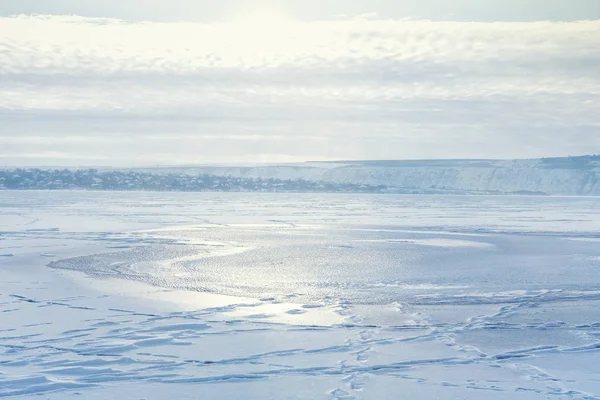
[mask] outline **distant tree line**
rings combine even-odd
[[[163,174],[121,170],[100,171],[95,169],[19,169],[0,169],[0,190],[102,190],[125,191],[175,191],[198,192],[212,191],[225,192],[294,192],[375,193],[386,192],[387,188],[381,184],[377,186],[358,184],[320,182],[316,181],[249,178],[209,175],[194,175],[175,173]]]

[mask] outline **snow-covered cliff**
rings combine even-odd
[[[170,172],[176,171],[191,174],[205,174],[235,177],[290,180],[302,179],[312,181],[374,185],[384,185],[391,191],[400,191],[470,193],[543,193],[553,195],[600,195],[600,156],[583,156],[579,157],[552,158],[523,160],[447,160],[383,161],[355,161],[331,163],[319,163],[246,167],[181,167],[164,169]]]

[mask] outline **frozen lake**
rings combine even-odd
[[[494,226],[419,226],[401,225],[403,220],[394,215],[394,210],[405,214],[405,207],[416,213],[437,211],[442,221],[467,212],[458,200],[451,197],[443,209],[439,208],[440,199],[399,198],[392,196],[364,198],[362,204],[348,197],[318,197],[300,196],[303,204],[294,205],[288,197],[286,209],[276,208],[272,219],[249,224],[235,222],[237,214],[247,217],[248,210],[234,198],[225,200],[233,208],[199,226],[167,228],[141,234],[164,239],[147,246],[62,260],[52,263],[52,267],[82,271],[95,276],[112,276],[142,281],[164,287],[252,297],[272,297],[282,300],[293,296],[304,302],[340,302],[387,304],[396,301],[414,304],[508,302],[534,294],[542,301],[549,299],[597,296],[600,247],[592,231],[584,235],[569,231],[570,217],[537,221],[540,228],[546,223],[565,224],[566,232],[529,232]],[[481,197],[479,206],[497,214],[504,213],[516,223],[528,222],[527,217],[509,215],[516,212],[525,213],[526,199],[501,198],[492,200]],[[572,200],[563,200],[565,208],[580,205]],[[257,211],[268,218],[269,204]],[[261,203],[261,196],[255,196],[252,209]],[[459,224],[466,224],[472,217],[464,216]],[[472,224],[484,222],[473,217]],[[562,201],[554,200],[551,204],[558,206]],[[430,224],[438,222],[432,214]],[[216,199],[207,206],[215,207]],[[331,201],[328,208],[321,203]],[[273,196],[263,196],[272,202]],[[360,219],[360,209],[366,216]],[[310,202],[319,206],[312,209]],[[586,217],[578,216],[576,222]]]
[[[600,393],[600,198],[566,197],[513,197],[220,193],[32,192],[0,191],[0,341],[0,397],[47,395],[59,399],[82,393],[88,398],[106,398],[118,393],[129,398],[160,398],[176,392],[179,398],[261,398],[394,399],[401,393],[428,398],[561,398],[593,399]]]

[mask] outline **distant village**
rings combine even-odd
[[[104,190],[127,191],[177,191],[200,192],[320,192],[343,193],[375,193],[386,192],[386,187],[382,185],[377,186],[360,184],[319,182],[300,179],[296,180],[260,179],[209,175],[195,175],[176,173],[165,174],[120,170],[101,171],[94,169],[73,170],[67,169],[5,169],[0,171],[0,190]]]

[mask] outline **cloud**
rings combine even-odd
[[[143,0],[111,0],[93,1],[71,0],[1,0],[0,5],[0,15],[28,14],[81,15],[89,17],[110,17],[138,21],[187,21],[206,22],[226,20],[244,13],[250,13],[262,7],[275,11],[284,12],[297,19],[310,21],[328,19],[335,15],[356,16],[376,11],[379,15],[395,19],[413,17],[441,20],[453,19],[463,21],[520,21],[596,19],[600,18],[600,11],[597,0],[576,0],[572,1],[558,0],[461,0],[457,1],[435,0],[326,0],[261,0],[256,1],[240,0]]]
[[[600,104],[600,21],[503,23],[379,20],[370,18],[263,25],[250,23],[155,23],[63,16],[23,16],[0,18],[0,114],[0,144],[10,142],[10,150],[3,144],[0,157],[18,163],[17,154],[68,154],[80,156],[103,150],[102,160],[135,163],[152,157],[166,147],[182,162],[202,159],[212,162],[258,159],[339,158],[496,157],[540,156],[569,150],[593,153],[600,145],[598,111]],[[110,146],[98,146],[99,138],[110,138],[115,135],[137,141],[138,147],[116,141]],[[40,140],[35,138],[63,136],[70,140]],[[21,141],[5,139],[18,135]]]

